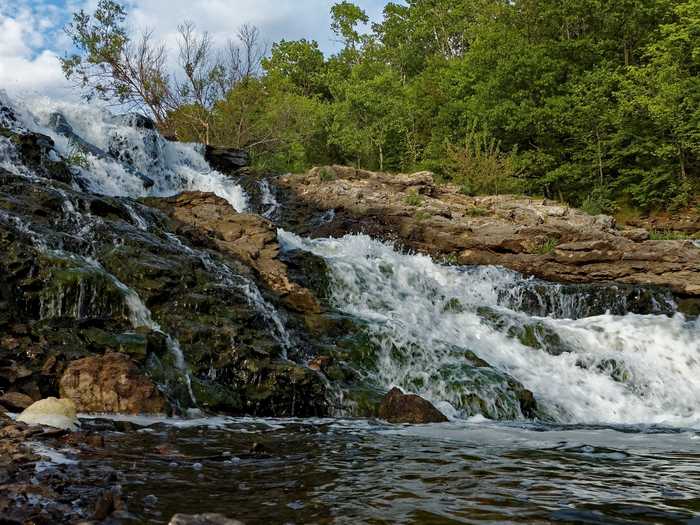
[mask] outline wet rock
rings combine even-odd
[[[230,519],[220,514],[207,513],[207,514],[192,515],[180,514],[176,514],[169,523],[169,525],[244,525],[243,523],[237,520]]]
[[[235,173],[236,171],[249,165],[250,159],[247,151],[239,149],[207,145],[205,148],[205,158],[213,168],[223,173],[230,174]]]
[[[445,422],[449,420],[428,401],[414,394],[404,394],[399,388],[394,388],[386,395],[379,408],[379,417],[391,423],[403,423],[420,424]]]
[[[256,215],[238,213],[223,199],[211,194],[188,192],[166,199],[148,199],[146,203],[162,209],[185,227],[182,231],[201,240],[205,239],[219,250],[238,259],[258,272],[259,276],[270,289],[281,296],[286,304],[298,311],[312,313],[320,311],[320,307],[314,295],[307,289],[293,282],[289,278],[286,265],[279,259],[280,248],[277,239],[276,229],[272,223]]]
[[[69,184],[73,181],[73,176],[67,164],[59,158],[54,149],[54,142],[51,137],[38,133],[25,130],[21,131],[14,131],[0,126],[0,137],[6,137],[14,144],[17,152],[23,164],[45,178]]]
[[[91,356],[69,363],[60,380],[60,391],[62,396],[71,399],[81,412],[143,414],[151,414],[166,413],[168,403],[153,382],[140,371],[136,365],[128,356],[118,353],[108,353],[103,356]]]
[[[77,429],[78,424],[76,407],[72,400],[68,399],[58,399],[51,397],[36,402],[26,409],[18,416],[17,421],[31,425],[41,425],[73,431]]]
[[[3,407],[9,411],[17,413],[21,412],[33,404],[33,399],[27,395],[17,392],[8,392],[0,397],[0,407]]]
[[[692,243],[681,241],[648,241],[642,233],[618,228],[610,217],[595,217],[552,201],[513,196],[470,197],[461,194],[458,187],[450,185],[437,186],[429,173],[405,174],[375,173],[342,166],[311,169],[307,174],[286,175],[273,180],[283,198],[281,226],[297,233],[321,237],[360,233],[393,240],[398,239],[405,247],[440,257],[449,257],[459,264],[500,265],[527,274],[562,283],[591,283],[614,282],[637,285],[663,286],[682,296],[700,297],[700,252]],[[319,218],[334,209],[332,219],[320,225]]]
[[[95,505],[95,510],[92,518],[100,523],[105,520],[116,512],[121,512],[126,510],[126,506],[122,497],[121,490],[118,488],[112,488],[102,492]]]

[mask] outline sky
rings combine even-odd
[[[178,24],[186,20],[192,20],[199,29],[208,31],[216,42],[223,43],[235,35],[239,26],[246,23],[258,26],[263,38],[269,45],[284,38],[290,40],[303,38],[316,40],[326,53],[334,52],[338,45],[330,29],[330,8],[334,1],[324,0],[125,0],[129,12],[128,25],[135,29],[152,29],[155,35],[173,46]],[[82,8],[91,13],[98,0],[0,0],[0,88],[19,95],[27,93],[63,98],[76,96],[75,90],[63,77],[58,59],[70,48],[70,43],[63,30],[72,13]],[[355,0],[367,13],[373,21],[380,20],[382,11],[388,0]]]

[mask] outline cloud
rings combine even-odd
[[[209,31],[215,43],[222,44],[235,37],[238,28],[246,23],[258,26],[264,41],[269,45],[284,38],[288,40],[303,38],[317,40],[325,53],[332,53],[338,46],[330,30],[330,8],[334,1],[322,0],[128,0],[129,24],[134,29],[152,29],[155,35],[171,46],[175,44],[177,25],[186,20],[193,20],[199,29]],[[71,13],[82,7],[91,12],[98,0],[0,0],[0,87],[21,94],[29,91],[56,97],[76,97],[70,85],[63,77],[58,58],[69,50],[70,44],[62,29]],[[355,0],[373,20],[379,20],[383,8],[388,0]]]

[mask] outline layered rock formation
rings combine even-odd
[[[405,247],[434,255],[459,264],[478,264],[501,265],[523,273],[558,282],[571,283],[612,282],[664,286],[683,296],[700,297],[700,251],[691,241],[650,241],[648,232],[638,228],[617,228],[611,217],[590,215],[549,200],[509,196],[472,197],[461,194],[457,186],[436,184],[429,171],[410,175],[377,173],[346,167],[334,166],[314,169],[306,174],[284,176],[275,181],[285,199],[282,223],[285,227],[304,234],[322,236],[361,232],[387,239],[399,240]]]

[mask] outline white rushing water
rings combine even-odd
[[[50,126],[51,117],[58,113],[62,115],[80,138],[108,155],[102,157],[83,152],[88,167],[75,167],[82,171],[91,191],[110,196],[138,197],[149,196],[170,196],[185,191],[211,192],[225,199],[238,211],[244,211],[247,207],[247,199],[244,190],[230,178],[212,169],[204,159],[200,145],[170,142],[162,138],[156,131],[141,129],[131,125],[128,119],[118,118],[96,105],[61,102],[46,98],[31,99],[31,111],[20,101],[11,99],[8,95],[0,90],[0,105],[11,107],[19,121],[15,125],[50,136],[55,141],[55,149],[65,157],[72,157],[78,150],[73,140],[53,130]],[[19,163],[12,160],[13,151],[5,138],[0,143],[0,165],[17,173]],[[144,174],[155,183],[149,188],[144,186]],[[114,154],[119,160],[111,158],[109,154]]]
[[[280,236],[287,248],[302,248],[325,258],[333,272],[333,301],[340,310],[366,321],[382,349],[374,379],[386,388],[396,385],[412,390],[436,402],[459,404],[459,368],[464,362],[464,350],[470,350],[496,368],[511,375],[533,391],[540,404],[559,421],[582,423],[649,424],[700,427],[700,321],[689,321],[679,314],[674,317],[630,314],[623,316],[602,315],[574,320],[533,317],[504,307],[503,290],[516,289],[522,278],[512,272],[493,267],[461,268],[438,265],[427,256],[401,254],[387,244],[359,235],[335,239],[306,240],[280,230]],[[510,326],[540,326],[558,338],[557,342],[569,351],[557,355],[527,346],[507,333]],[[506,319],[505,325],[495,326],[488,318]]]

